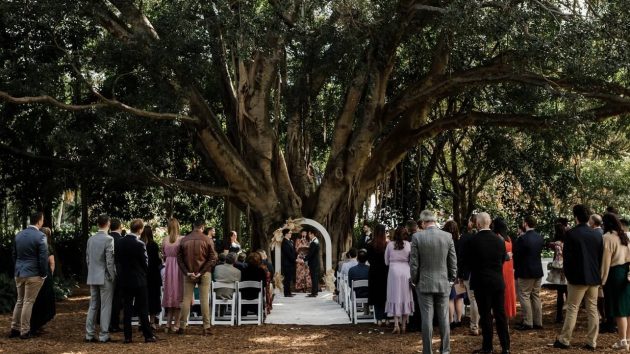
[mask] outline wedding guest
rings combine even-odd
[[[53,276],[55,268],[55,259],[52,245],[52,233],[50,228],[46,227],[42,227],[40,230],[45,234],[47,242],[48,248],[47,276],[38,294],[35,302],[33,306],[30,324],[31,328],[31,332],[37,335],[43,334],[43,326],[54,318],[56,314],[56,300],[55,296]]]
[[[209,296],[211,277],[212,272],[217,260],[217,256],[211,239],[202,233],[205,226],[205,220],[196,220],[193,226],[194,230],[181,241],[178,253],[178,263],[185,276],[184,281],[184,293],[180,323],[179,334],[184,334],[186,329],[193,297],[193,292],[195,285],[199,286],[200,305],[203,319],[203,336],[212,334],[210,330],[210,323]]]
[[[261,249],[255,251],[260,254],[261,258],[261,266],[265,271],[266,275],[266,279],[263,285],[265,288],[265,295],[264,300],[265,298],[266,304],[265,308],[268,315],[272,309],[273,305],[273,299],[272,278],[274,271],[273,265],[269,261],[267,255],[265,251]]]
[[[320,290],[319,288],[320,266],[320,257],[321,259],[319,241],[316,236],[316,229],[309,227],[306,229],[309,240],[309,247],[308,252],[304,259],[308,266],[310,275],[311,283],[311,292],[307,297],[317,297]]]
[[[225,263],[220,265],[216,266],[213,273],[213,278],[215,282],[232,283],[241,281],[241,271],[233,266],[236,260],[236,253],[228,253],[225,257]],[[222,299],[232,299],[234,291],[233,289],[225,288],[216,289],[216,294],[217,298]]]
[[[493,333],[492,326],[494,317],[497,333],[502,349],[502,354],[508,354],[510,350],[510,340],[504,303],[505,287],[503,276],[503,264],[507,255],[505,247],[505,242],[490,230],[491,219],[487,213],[483,212],[476,215],[476,220],[478,232],[469,241],[463,251],[464,264],[470,271],[470,285],[475,294],[480,317],[480,323],[482,335],[482,348],[472,352],[475,353],[488,354],[493,352]]]
[[[119,279],[117,276],[114,281],[114,290],[112,300],[112,308],[110,326],[109,332],[114,333],[121,332],[120,324],[120,320],[123,304],[122,305],[123,296]],[[112,219],[110,223],[110,231],[109,235],[114,239],[114,254],[117,251],[119,243],[123,236],[122,223],[117,219]],[[115,262],[115,267],[117,274],[120,274],[120,268],[118,262]]]
[[[262,282],[263,289],[249,288],[244,289],[240,292],[244,300],[255,300],[259,295],[260,291],[263,291],[263,299],[265,298],[264,287],[267,277],[266,271],[262,268],[262,258],[258,252],[251,252],[246,258],[247,266],[241,273],[241,281],[251,281]],[[257,311],[256,305],[243,305],[243,310],[244,314]]]
[[[211,238],[214,244],[215,250],[216,252],[222,254],[226,254],[223,252],[223,242],[217,238],[216,237],[216,229],[213,227],[208,227],[204,230],[204,234]]]
[[[386,227],[382,224],[378,224],[375,228],[374,232],[366,247],[368,258],[368,262],[370,266],[369,275],[369,289],[368,304],[374,306],[374,310],[377,323],[381,326],[386,324],[385,304],[387,300],[387,280],[388,268],[385,262],[385,250],[387,245],[386,234]]]
[[[589,220],[588,225],[592,228],[599,234],[603,237],[604,231],[602,227],[602,217],[598,214],[591,214]]]
[[[311,286],[311,279],[309,270],[307,265],[304,261],[308,253],[309,247],[309,242],[306,230],[302,230],[299,237],[296,241],[295,246],[298,257],[296,267],[296,276],[295,285],[296,291],[301,292],[306,292]]]
[[[88,239],[86,251],[86,262],[88,270],[87,283],[90,287],[90,302],[86,322],[86,331],[85,342],[96,342],[95,321],[100,310],[100,331],[98,340],[104,343],[110,341],[109,329],[111,317],[111,312],[112,300],[114,289],[114,282],[116,275],[114,256],[114,238],[108,235],[108,231],[110,226],[110,219],[108,215],[103,214],[98,216],[97,220],[99,231],[94,235]]]
[[[15,271],[14,273],[17,291],[17,300],[14,309],[11,324],[10,338],[20,337],[22,339],[31,339],[34,335],[30,329],[30,321],[32,313],[32,307],[43,284],[47,275],[47,268],[48,254],[46,241],[46,237],[40,230],[44,222],[44,218],[43,213],[38,212],[30,215],[30,225],[16,235],[14,240],[13,257],[15,261]]]
[[[408,231],[404,226],[400,226],[395,230],[392,241],[388,243],[385,253],[385,264],[389,267],[387,279],[387,299],[385,309],[388,316],[394,318],[394,328],[393,333],[405,333],[407,322],[409,315],[413,313],[414,307],[413,294],[409,284],[411,279],[409,262],[411,249],[411,244],[407,241],[408,235]]]
[[[606,315],[614,317],[618,328],[619,341],[613,345],[612,349],[621,349],[630,350],[630,345],[627,340],[630,339],[630,328],[627,326],[630,318],[630,286],[628,286],[628,266],[630,263],[630,256],[629,239],[616,215],[612,213],[605,213],[602,219],[603,228],[605,232],[603,239],[603,254],[601,268],[601,272],[602,284],[607,291],[605,292],[606,304]]]
[[[349,269],[357,265],[358,264],[357,255],[357,249],[355,248],[351,248],[347,253],[347,254],[349,258],[342,266],[341,270],[341,274],[347,276],[348,274]]]
[[[283,239],[281,245],[281,272],[283,276],[283,291],[285,297],[292,297],[291,286],[296,274],[296,265],[297,255],[293,241],[291,239],[291,233],[289,229],[282,229]]]
[[[237,254],[241,252],[241,246],[239,242],[238,241],[238,236],[236,231],[230,231],[229,236],[229,242],[226,246],[226,248],[223,253],[228,253],[232,252]]]
[[[408,323],[409,321],[407,330],[411,332],[421,331],[422,324],[419,304],[418,301],[414,301],[414,309],[413,313],[409,316]],[[406,222],[406,227],[408,231],[408,240],[410,243],[413,236],[419,230],[418,226],[418,222],[411,219]],[[418,299],[418,295],[414,286],[412,289],[413,299]]]
[[[450,353],[450,330],[448,318],[448,300],[452,282],[456,279],[457,269],[457,262],[455,248],[451,235],[439,229],[436,224],[436,217],[431,211],[423,210],[420,215],[423,230],[413,236],[410,254],[410,275],[419,295],[418,299],[422,315],[422,332],[423,354],[432,354],[433,318],[436,317],[439,327],[441,343],[440,348],[440,353]]]
[[[625,219],[620,219],[620,222],[625,233],[629,235],[630,237],[630,222],[629,220],[624,218]]]
[[[603,240],[599,233],[587,225],[589,218],[589,212],[587,207],[583,205],[577,205],[572,208],[577,225],[566,233],[563,251],[563,268],[568,284],[567,308],[563,327],[553,346],[556,348],[569,349],[571,340],[577,317],[579,307],[583,299],[586,303],[586,309],[588,322],[587,327],[587,343],[583,348],[589,350],[595,350],[597,343],[599,319],[597,304],[598,290],[601,284],[601,263],[603,251]]]
[[[153,329],[156,330],[159,323],[159,319],[158,317],[162,310],[161,299],[162,278],[161,273],[162,263],[160,255],[160,248],[154,240],[153,228],[149,225],[145,225],[140,237],[141,241],[145,243],[147,251],[148,261],[147,287],[148,293],[148,303],[149,321]],[[156,325],[156,320],[158,321]]]
[[[147,288],[148,280],[148,257],[145,243],[139,239],[139,234],[143,231],[144,223],[142,219],[133,219],[130,225],[130,231],[119,241],[119,245],[116,251],[115,256],[120,268],[120,272],[118,276],[120,280],[121,290],[123,294],[123,314],[124,344],[132,343],[132,329],[131,320],[134,315],[134,309],[138,316],[140,323],[140,329],[142,332],[146,343],[157,341],[149,322],[148,307],[148,292]]]
[[[453,328],[461,326],[461,319],[464,312],[464,300],[466,293],[466,291],[459,293],[455,290],[462,286],[459,283],[452,285],[449,297],[449,317],[450,327]],[[457,253],[459,240],[459,229],[457,223],[453,220],[449,220],[442,226],[442,231],[449,233],[452,237],[455,246],[456,254],[459,257]]]
[[[518,296],[522,314],[522,323],[514,328],[518,330],[542,329],[542,304],[540,300],[540,293],[543,273],[541,256],[544,245],[544,239],[535,229],[537,222],[533,216],[526,216],[522,224],[526,232],[515,241],[513,253],[515,274],[518,284]]]
[[[177,256],[180,244],[183,238],[180,234],[180,222],[175,218],[171,218],[167,225],[168,235],[163,241],[162,248],[162,252],[164,259],[164,276],[162,305],[165,309],[166,327],[166,333],[171,332],[176,333],[179,329],[179,318],[183,296],[183,274],[177,262]]]
[[[365,280],[369,280],[369,266],[366,264],[367,260],[367,254],[366,250],[361,250],[357,252],[357,264],[348,270],[348,283],[351,287],[353,281]],[[368,298],[368,287],[356,287],[355,290],[356,298]]]
[[[464,285],[466,289],[466,295],[470,304],[470,335],[479,336],[479,313],[474,291],[471,287],[470,282],[470,270],[464,260],[464,253],[468,246],[468,242],[473,238],[476,233],[476,214],[472,214],[469,218],[467,224],[467,232],[462,235],[459,241],[457,252],[458,260],[458,275],[459,283]]]
[[[503,279],[505,284],[504,299],[504,304],[506,316],[508,320],[516,316],[516,293],[513,260],[512,242],[508,234],[508,227],[506,222],[501,218],[495,218],[492,223],[492,231],[504,241],[507,255],[505,262],[503,264]]]
[[[568,226],[568,219],[564,218],[559,218],[554,225],[554,241],[547,246],[554,251],[553,261],[548,267],[549,269],[546,281],[554,287],[557,293],[556,306],[556,315],[555,322],[562,324],[564,319],[563,312],[564,305],[567,294],[567,284],[563,268],[563,248],[565,236]]]
[[[241,271],[242,272],[247,266],[246,259],[247,255],[246,254],[242,252],[237,255],[237,260],[234,264],[234,267]]]

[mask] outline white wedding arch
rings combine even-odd
[[[315,220],[306,218],[299,218],[294,220],[292,219],[287,220],[284,226],[276,230],[273,235],[271,247],[274,249],[275,257],[275,281],[276,287],[281,286],[281,256],[282,230],[287,228],[294,232],[299,232],[302,225],[308,225],[314,227],[322,236],[324,240],[325,254],[325,277],[324,282],[327,288],[329,288],[332,292],[334,289],[334,284],[332,264],[332,242],[329,234],[325,227]]]

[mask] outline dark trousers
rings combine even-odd
[[[479,320],[483,338],[482,349],[492,351],[493,347],[493,331],[492,327],[493,319],[493,313],[497,332],[501,346],[503,350],[509,350],[510,346],[508,327],[504,304],[504,289],[499,290],[482,288],[480,289],[474,289],[480,318]]]
[[[291,285],[294,280],[295,276],[295,268],[282,268],[282,273],[284,278],[283,281],[284,295],[289,295],[291,292]]]
[[[605,328],[605,330],[612,331],[616,328],[616,322],[613,316],[610,316],[608,309],[610,304],[606,304],[606,300],[607,302],[613,296],[609,293],[612,291],[610,287],[604,286],[603,289],[603,293],[604,297],[602,298],[598,297],[598,301],[597,303],[599,312],[602,317],[603,321],[602,323]]]
[[[131,322],[134,312],[134,307],[139,318],[141,329],[145,338],[149,338],[153,336],[152,330],[149,324],[148,315],[148,303],[147,286],[143,287],[132,287],[134,288],[127,287],[122,290],[124,294],[124,314],[123,318],[124,330],[124,335],[125,339],[132,340],[132,326]]]
[[[114,291],[112,301],[112,308],[110,324],[110,329],[115,328],[120,328],[120,314],[122,307],[123,297],[120,284],[118,282],[114,282]]]
[[[565,299],[567,295],[567,286],[565,285],[557,285],[557,289],[556,287],[557,292],[556,309],[556,322],[558,323],[562,323],[563,321],[563,310]]]
[[[422,325],[421,311],[420,310],[418,298],[418,294],[415,287],[412,287],[413,296],[416,301],[414,301],[414,313],[409,318],[409,324],[407,329],[410,331],[421,331]]]
[[[312,285],[311,292],[311,294],[316,295],[318,294],[319,290],[319,269],[315,268],[310,268],[310,273]]]

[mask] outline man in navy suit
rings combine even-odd
[[[284,297],[292,297],[291,288],[292,281],[294,280],[296,271],[296,263],[297,255],[294,244],[291,239],[291,233],[289,229],[283,229],[282,232],[284,238],[283,238],[281,246],[281,269],[283,277]]]
[[[315,234],[316,231],[313,228],[309,227],[306,230],[310,241],[308,254],[305,258],[309,268],[311,278],[312,286],[311,294],[307,295],[309,297],[317,297],[319,290],[320,257],[320,247],[319,242]]]
[[[513,251],[513,255],[515,274],[517,281],[518,296],[521,307],[522,315],[522,323],[515,329],[520,330],[542,329],[542,305],[540,299],[540,293],[543,274],[541,255],[544,245],[544,240],[542,236],[533,229],[536,227],[536,219],[532,216],[526,216],[523,221],[523,226],[525,233],[516,240]]]
[[[132,343],[132,332],[131,319],[135,308],[140,321],[141,328],[146,342],[155,342],[156,338],[153,333],[148,320],[148,293],[147,286],[148,258],[146,250],[146,245],[139,239],[139,235],[142,231],[144,227],[144,222],[140,219],[136,219],[131,222],[130,228],[130,232],[121,239],[115,252],[115,261],[120,265],[119,282],[124,298],[123,302],[124,306],[123,311],[124,343]]]
[[[17,291],[17,301],[13,313],[9,338],[19,337],[22,339],[31,339],[33,335],[30,330],[30,322],[33,305],[47,275],[48,254],[47,241],[45,236],[39,229],[43,226],[44,220],[43,213],[39,212],[31,215],[30,220],[30,225],[15,236],[15,245],[13,251],[13,257],[15,261],[15,279]]]
[[[348,282],[351,286],[353,281],[364,280],[368,280],[369,276],[369,265],[366,264],[367,260],[367,252],[364,248],[358,251],[357,258],[358,263],[354,266],[349,269],[348,274]],[[368,288],[366,287],[355,288],[356,298],[368,298]]]

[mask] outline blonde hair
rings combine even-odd
[[[175,218],[171,218],[168,222],[168,228],[167,226],[169,236],[168,240],[171,244],[175,243],[180,233],[180,225],[179,221]]]

